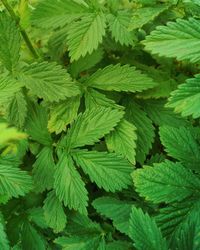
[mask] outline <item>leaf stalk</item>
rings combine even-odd
[[[9,13],[10,15],[16,23],[16,24],[19,28],[22,36],[29,50],[35,59],[38,59],[39,57],[38,53],[36,51],[33,46],[31,41],[28,35],[25,30],[21,27],[20,23],[20,19],[15,13],[13,9],[9,4],[7,0],[1,0],[4,6]]]

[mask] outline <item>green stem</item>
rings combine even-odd
[[[36,51],[33,46],[31,41],[28,36],[26,32],[21,26],[19,23],[20,19],[15,13],[14,11],[7,1],[8,0],[1,0],[5,8],[6,8],[10,15],[15,21],[20,30],[22,36],[27,46],[31,53],[36,59],[39,58],[39,57]]]

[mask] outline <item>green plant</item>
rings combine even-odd
[[[144,249],[152,250],[179,249],[200,249],[199,229],[200,225],[199,211],[200,205],[200,132],[199,128],[200,106],[200,20],[200,4],[198,0],[134,0],[29,0],[12,1],[2,0],[0,16],[0,203],[0,249],[30,250],[59,249],[81,250]]]

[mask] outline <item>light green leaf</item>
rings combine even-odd
[[[9,122],[10,123],[21,129],[22,128],[23,128],[27,114],[27,104],[23,93],[21,92],[23,91],[20,91],[16,93],[15,94],[8,104],[7,106],[6,115]]]
[[[91,54],[93,51],[97,49],[100,43],[102,43],[103,37],[105,34],[106,22],[105,17],[103,13],[91,13],[86,15],[79,20],[75,22],[74,22],[69,26],[68,35],[68,42],[69,54],[71,58],[71,61],[77,60],[82,56],[84,57],[87,53]]]
[[[200,160],[200,147],[195,139],[195,137],[191,130],[189,128],[183,127],[176,128],[168,126],[164,126],[160,128],[160,138],[162,143],[165,148],[165,151],[172,157],[180,161],[186,166],[190,167],[190,168],[200,172],[200,166],[199,168]]]
[[[20,132],[15,128],[10,127],[8,128],[7,124],[3,123],[0,123],[0,148],[4,148],[2,147],[7,146],[13,141],[16,141],[26,138],[26,134],[25,134],[21,132]]]
[[[57,134],[61,133],[64,129],[64,131],[66,130],[66,126],[74,120],[77,116],[78,109],[80,104],[80,96],[76,96],[76,97],[69,98],[65,100],[58,103],[53,103],[51,107],[50,108],[50,117],[48,123],[48,128],[51,133],[54,132]]]
[[[25,171],[23,171],[17,167],[10,164],[13,164],[0,161],[0,194],[3,195],[7,194],[5,195],[16,197],[23,196],[27,193],[32,190],[33,186],[32,179],[29,174]]]
[[[80,147],[86,145],[92,145],[105,135],[109,133],[117,124],[119,122],[123,115],[123,111],[122,111],[115,109],[108,108],[102,107],[97,107],[99,108],[94,108],[90,110],[86,110],[85,112],[80,114],[72,125],[67,134],[66,139],[66,144],[67,144],[69,148],[73,148]]]
[[[33,178],[35,186],[38,191],[42,192],[47,189],[48,190],[50,190],[53,186],[54,179],[53,178],[55,170],[55,165],[53,157],[53,153],[52,149],[48,147],[44,147],[37,156],[37,158],[34,164],[33,165],[33,169],[32,174],[33,172]]]
[[[54,188],[56,192],[56,194],[60,201],[63,201],[65,206],[67,206],[71,209],[79,210],[78,211],[83,214],[86,214],[87,212],[86,208],[88,199],[88,194],[83,181],[82,180],[80,175],[76,169],[74,165],[73,161],[70,156],[65,153],[63,153],[59,160],[54,177],[55,177]]]
[[[90,234],[82,236],[61,237],[57,238],[54,242],[62,247],[62,250],[97,250],[100,243],[101,237],[100,235],[96,234]]]
[[[111,131],[106,137],[106,143],[109,151],[112,152],[116,152],[116,153],[121,155],[127,159],[133,164],[135,164],[135,159],[136,151],[135,153],[136,145],[137,135],[135,126],[124,119],[122,119],[122,121],[115,127],[114,131]]]
[[[168,102],[167,107],[169,107],[174,108],[175,112],[179,112],[183,116],[187,116],[192,115],[193,118],[197,118],[200,117],[200,74],[199,74],[194,77],[196,78],[188,79],[187,79],[185,83],[178,86],[178,89],[172,92]]]
[[[133,30],[139,28],[140,28],[144,25],[151,21],[152,21],[159,15],[169,7],[165,5],[163,5],[156,4],[152,7],[145,7],[136,9],[133,11],[133,15],[130,21],[129,28],[129,30]]]
[[[34,63],[28,66],[23,67],[21,72],[19,76],[21,80],[25,85],[31,92],[33,94],[40,98],[42,98],[46,101],[51,102],[67,99],[65,98],[75,96],[80,93],[78,86],[75,82],[73,82],[69,74],[59,65],[53,62],[50,63],[46,62],[39,63]]]
[[[118,199],[110,197],[102,197],[95,199],[92,203],[92,204],[99,214],[108,218],[112,220],[113,222],[113,224],[116,228],[118,230],[122,233],[124,233],[127,235],[129,235],[129,221],[131,210],[133,203],[128,203]]]
[[[134,34],[135,33],[130,32],[128,29],[130,23],[131,13],[126,11],[127,10],[121,10],[116,13],[116,14],[117,15],[109,14],[108,18],[109,24],[109,28],[113,38],[114,38],[116,42],[118,42],[122,45],[127,45],[125,46],[133,45],[133,41],[135,37]]]
[[[126,111],[125,118],[137,128],[136,132],[137,136],[137,140],[136,145],[137,143],[136,152],[136,159],[139,163],[143,164],[147,154],[148,154],[153,142],[155,134],[154,132],[154,128],[152,124],[152,121],[148,118],[146,113],[142,110],[140,106],[134,102],[131,98],[127,98],[125,99],[123,104],[126,108]]]
[[[134,172],[133,175],[134,184],[138,193],[147,200],[152,201],[155,203],[165,202],[168,203],[176,201],[181,201],[190,196],[195,195],[199,195],[200,189],[200,181],[191,171],[187,169],[179,163],[175,163],[168,160],[164,161],[166,162],[158,163],[154,164],[154,167],[146,166],[142,169],[139,169]]]
[[[153,31],[150,35],[146,37],[146,40],[142,42],[145,46],[146,50],[151,51],[151,53],[156,54],[167,57],[174,57],[180,60],[187,60],[193,63],[200,62],[200,21],[190,18],[189,20],[177,19],[176,22],[168,22],[167,26],[158,26],[156,30]]]
[[[73,153],[73,157],[78,165],[82,168],[85,173],[89,175],[91,181],[96,183],[98,187],[103,188],[107,191],[114,192],[118,190],[122,190],[123,188],[127,188],[131,183],[131,179],[130,175],[133,170],[133,168],[128,161],[114,153],[101,152],[93,151],[80,150],[80,151]]]
[[[52,142],[52,140],[47,128],[47,126],[48,116],[45,108],[38,104],[34,103],[30,103],[28,107],[28,115],[26,121],[26,126],[27,132],[31,137],[34,140],[46,146],[51,146]]]
[[[10,17],[5,14],[6,13],[1,12],[0,15],[0,59],[5,67],[10,71],[14,71],[13,70],[18,62],[19,58],[19,52],[21,44],[21,39],[19,30],[14,20]]]
[[[14,99],[15,93],[16,93],[21,89],[22,85],[23,84],[13,78],[4,74],[1,74],[0,77],[0,103],[3,104],[7,104],[13,97]]]
[[[36,7],[36,8],[33,13],[32,17],[32,21],[35,25],[44,27],[45,28],[51,28],[49,27],[55,28],[66,25],[67,24],[72,22],[73,20],[78,19],[83,15],[88,12],[87,4],[82,0],[81,1],[73,0],[50,0],[46,1],[41,1]]]
[[[91,109],[95,107],[95,106],[99,107],[100,106],[113,108],[118,109],[123,109],[123,107],[115,103],[115,101],[106,97],[106,95],[97,91],[96,90],[91,88],[87,88],[87,90],[85,94],[85,104],[87,109]]]
[[[160,230],[156,224],[154,219],[150,217],[147,213],[145,213],[139,208],[133,207],[131,212],[130,219],[130,236],[134,241],[134,245],[138,250],[142,250],[146,249],[151,250],[166,250],[168,249],[166,240],[163,238]]]
[[[56,196],[54,191],[52,191],[48,193],[47,197],[44,202],[44,207],[43,205],[45,219],[47,223],[47,225],[53,229],[55,233],[62,232],[65,227],[67,222],[67,218],[63,209],[63,205],[62,204]]]
[[[108,91],[115,91],[136,92],[140,92],[143,90],[155,87],[157,83],[156,83],[149,77],[143,74],[138,70],[135,69],[135,67],[130,67],[129,65],[125,65],[121,66],[120,64],[115,64],[117,65],[110,65],[104,68],[97,71],[87,79],[85,83],[86,85],[91,87]]]

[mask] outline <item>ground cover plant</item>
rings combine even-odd
[[[200,109],[200,0],[194,0],[40,0],[1,0],[0,7],[0,250],[29,250],[61,249],[68,250],[126,250],[130,249],[149,250],[200,250],[200,131],[199,125]]]

